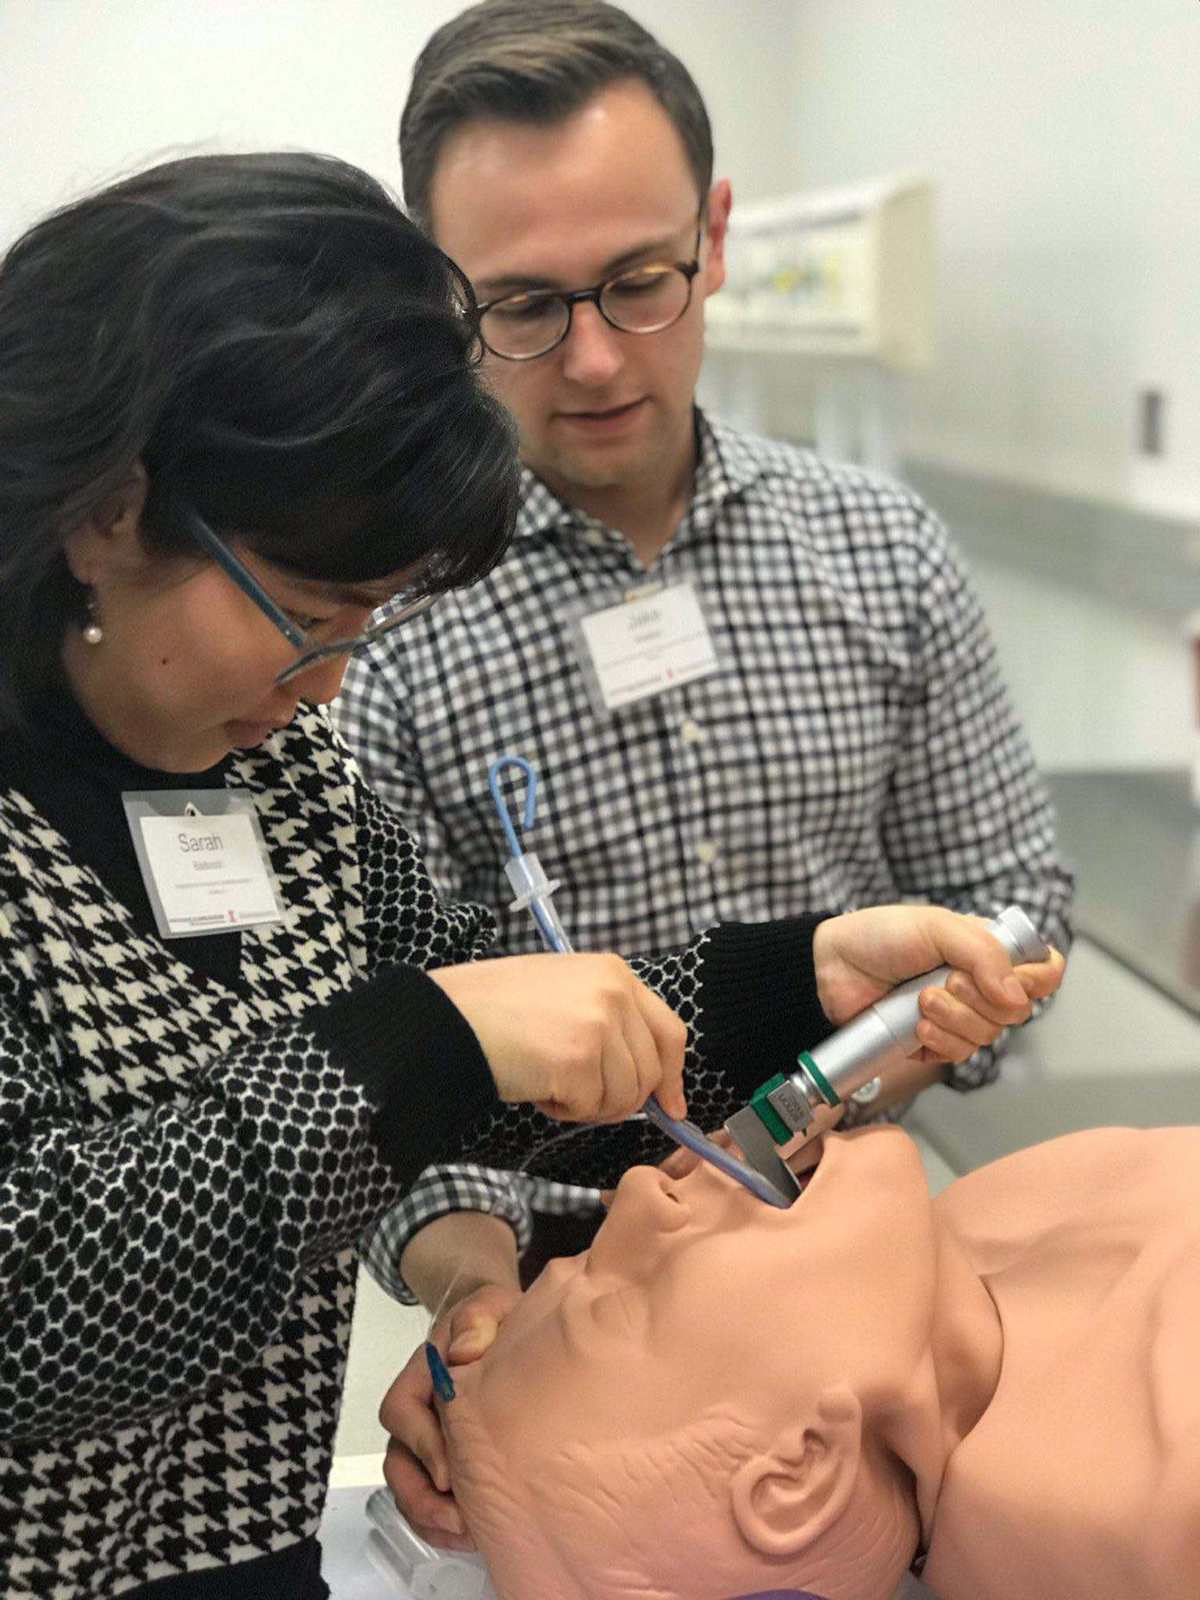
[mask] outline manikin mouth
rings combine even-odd
[[[824,1135],[819,1135],[802,1146],[786,1162],[796,1176],[802,1192],[814,1176],[824,1150]]]

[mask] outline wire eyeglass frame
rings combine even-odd
[[[285,684],[320,661],[339,655],[353,655],[418,615],[428,611],[441,596],[435,593],[418,596],[357,636],[322,643],[315,640],[282,610],[226,543],[191,506],[180,507],[184,525],[190,537],[215,561],[237,586],[262,612],[297,651],[297,659],[274,678],[275,685]]]

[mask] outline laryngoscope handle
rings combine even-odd
[[[943,985],[953,969],[947,965],[899,984],[872,1007],[810,1051],[801,1060],[801,1068],[816,1067],[818,1086],[822,1081],[838,1100],[844,1100],[891,1064],[910,1056],[920,1047],[915,1032],[920,1016],[918,995],[925,987]],[[1014,964],[1044,960],[1050,952],[1023,911],[1011,905],[987,923],[988,930],[1004,947]]]

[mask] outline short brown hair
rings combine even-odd
[[[434,32],[418,58],[399,127],[405,203],[414,219],[428,228],[430,195],[438,154],[447,135],[476,116],[550,125],[579,109],[600,89],[622,79],[637,79],[648,87],[679,133],[703,201],[712,182],[713,158],[711,126],[699,89],[683,64],[627,13],[603,0],[482,0]]]

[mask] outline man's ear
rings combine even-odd
[[[125,564],[136,555],[140,556],[139,530],[148,492],[148,481],[145,469],[139,461],[119,485],[108,492],[88,516],[65,536],[63,546],[69,570],[77,581],[90,587],[103,578],[115,564]]]
[[[703,268],[703,289],[706,297],[723,286],[726,277],[724,250],[732,199],[730,182],[724,178],[714,184],[708,195],[705,211],[704,242],[706,247]]]
[[[768,1556],[795,1556],[810,1548],[846,1508],[857,1479],[861,1450],[862,1414],[860,1402],[847,1386],[841,1384],[822,1393],[812,1419],[805,1425],[787,1430],[771,1449],[742,1464],[731,1484],[732,1511],[738,1527],[751,1546]]]

